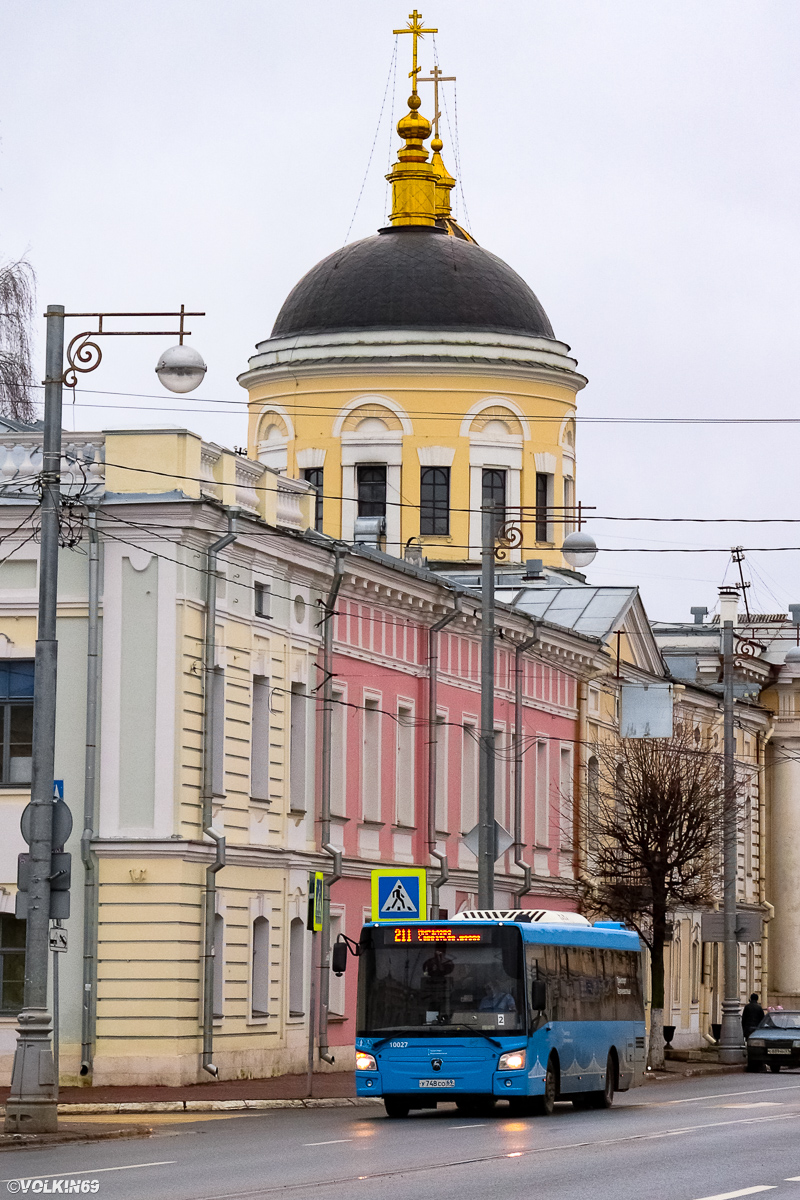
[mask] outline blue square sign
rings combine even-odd
[[[425,868],[409,868],[389,869],[384,868],[372,871],[372,920],[377,921],[396,921],[425,920],[427,912],[426,873]]]

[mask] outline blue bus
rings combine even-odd
[[[451,1100],[467,1115],[485,1111],[505,1097],[516,1114],[552,1113],[556,1100],[570,1100],[576,1108],[610,1108],[615,1093],[643,1082],[645,1067],[645,1026],[642,990],[642,951],[638,935],[613,922],[590,923],[578,914],[531,910],[462,912],[450,921],[415,923],[368,923],[362,931],[358,949],[359,968],[356,1055],[357,1095],[382,1097],[388,1117],[406,1117],[412,1109],[436,1108],[438,1102]]]

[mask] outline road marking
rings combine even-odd
[[[674,1105],[686,1103],[696,1103],[713,1099],[724,1098],[754,1094],[772,1093],[783,1090],[798,1090],[800,1085],[785,1085],[780,1087],[751,1089],[711,1095],[694,1097],[664,1102],[653,1102],[657,1105]]]
[[[784,1181],[800,1182],[800,1176],[796,1176],[798,1177],[789,1177]]]
[[[463,1125],[451,1126],[450,1128],[454,1130],[467,1129],[471,1129],[483,1127],[486,1127],[487,1123],[478,1123],[480,1124]]]
[[[767,1190],[774,1190],[776,1185],[762,1185],[702,1198],[702,1200],[736,1200],[736,1198],[747,1196],[763,1192]]]
[[[331,1139],[333,1140],[302,1144],[306,1147],[315,1146],[321,1146],[335,1144],[339,1144],[351,1141],[352,1139]]]
[[[396,1169],[378,1171],[362,1176],[308,1181],[291,1184],[281,1184],[271,1187],[210,1194],[197,1200],[236,1200],[247,1197],[258,1198],[278,1193],[286,1195],[292,1191],[303,1191],[327,1186],[340,1185],[350,1182],[392,1178],[396,1176],[418,1174],[499,1161],[507,1158],[507,1152],[480,1155],[464,1160],[454,1160],[417,1166],[402,1166]],[[738,1125],[747,1125],[798,1119],[800,1113],[787,1113],[735,1119],[673,1129],[609,1138],[533,1147],[518,1153],[522,1157],[563,1152],[569,1149],[580,1149],[649,1140],[695,1133],[700,1130]]]
[[[176,1165],[177,1160],[164,1160],[164,1161],[103,1168],[95,1168],[90,1170],[76,1171],[62,1171],[50,1174],[27,1177],[16,1176],[9,1179],[0,1180],[7,1183],[19,1180],[32,1180],[84,1175],[93,1175],[113,1171],[136,1169],[166,1165]]]
[[[784,1106],[782,1102],[747,1102],[743,1103],[736,1103],[719,1106],[713,1106],[719,1109],[749,1109],[765,1107],[780,1106]]]

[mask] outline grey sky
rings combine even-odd
[[[582,416],[796,417],[798,412],[798,138],[800,7],[794,2],[587,0],[433,0],[421,7],[446,73],[458,75],[458,125],[464,191],[474,236],[527,278],[591,382],[579,398]],[[410,5],[383,0],[217,1],[6,0],[0,9],[0,255],[28,254],[39,276],[39,306],[59,302],[74,310],[203,308],[193,340],[210,366],[200,397],[171,400],[152,374],[163,340],[110,340],[102,366],[83,387],[149,395],[144,401],[79,392],[76,428],[175,421],[228,445],[245,442],[244,394],[235,381],[256,341],[268,335],[284,295],[307,269],[345,240],[377,126],[394,39]],[[579,497],[610,515],[796,517],[798,426],[585,425],[579,429]],[[589,571],[593,582],[640,583],[651,617],[678,618],[694,603],[713,607],[727,556],[720,555],[603,554]],[[603,546],[800,546],[800,526],[615,525],[593,529]],[[754,553],[753,608],[772,612],[800,599],[798,553]],[[368,235],[383,222],[390,96],[351,238]],[[394,120],[407,93],[408,39],[401,39]],[[454,171],[454,154],[445,122],[445,160]],[[138,410],[93,408],[89,404],[142,405]],[[425,39],[422,68],[432,65],[431,39]]]

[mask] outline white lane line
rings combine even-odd
[[[780,1087],[751,1089],[718,1094],[694,1097],[677,1100],[661,1102],[653,1102],[657,1105],[674,1105],[688,1103],[697,1103],[713,1099],[726,1098],[733,1096],[742,1096],[754,1094],[772,1093],[777,1091],[788,1090],[798,1090],[800,1085],[786,1085]]]
[[[306,1147],[315,1146],[321,1146],[335,1144],[339,1144],[352,1141],[354,1139],[331,1139],[333,1140],[302,1144]]]
[[[783,1102],[751,1101],[752,1102],[735,1103],[718,1106],[713,1106],[719,1109],[751,1109],[767,1107],[780,1107],[785,1106]]]
[[[477,1128],[486,1127],[487,1123],[478,1123],[480,1124],[460,1125],[448,1127],[453,1130],[468,1129],[472,1129]]]
[[[177,1160],[165,1160],[158,1162],[143,1163],[78,1171],[62,1171],[50,1174],[27,1177],[14,1176],[9,1179],[0,1180],[0,1183],[4,1182],[25,1181],[30,1180],[68,1177],[83,1175],[92,1175],[114,1171],[145,1168],[166,1165],[176,1165]]]
[[[800,1176],[796,1176],[798,1177],[789,1177],[784,1181],[800,1182]]]
[[[763,1192],[767,1190],[773,1190],[778,1185],[762,1185],[702,1198],[702,1200],[736,1200],[736,1198],[747,1196]]]

